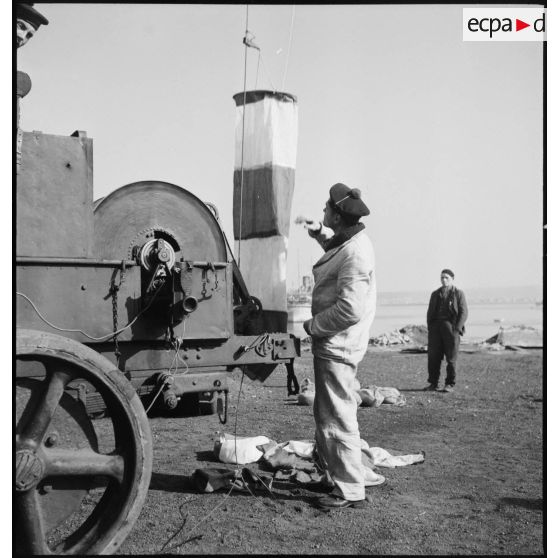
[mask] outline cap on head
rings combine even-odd
[[[441,271],[441,275],[446,274],[452,277],[452,279],[454,278],[454,274],[452,270],[448,269],[444,269]]]
[[[356,217],[360,217],[369,215],[370,211],[361,198],[361,191],[356,188],[352,189],[341,183],[336,183],[331,187],[329,192],[330,196],[330,204],[339,211],[344,214]]]
[[[17,14],[17,19],[22,19],[30,23],[36,30],[41,25],[47,25],[49,22],[42,14],[32,7],[35,4],[31,3],[18,4],[20,3],[16,4]]]

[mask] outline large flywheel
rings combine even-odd
[[[173,250],[173,256],[191,261],[227,261],[227,251],[224,237],[216,216],[216,212],[192,193],[174,184],[157,181],[143,181],[122,186],[94,204],[94,255],[102,259],[131,259],[137,256],[146,243],[160,240],[165,243],[167,248]]]
[[[16,552],[23,554],[110,554],[117,550],[136,521],[148,491],[152,465],[152,444],[150,427],[141,402],[128,380],[106,359],[93,350],[71,339],[40,331],[18,329],[16,337],[16,405],[15,510]],[[93,388],[102,396],[111,418],[90,422],[85,406],[75,394],[87,387]]]

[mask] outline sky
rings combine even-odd
[[[295,286],[321,254],[321,250],[293,220],[300,213],[320,219],[330,186],[338,181],[359,189],[372,214],[363,220],[376,250],[378,291],[432,290],[438,286],[440,269],[453,268],[460,288],[542,285],[543,183],[543,51],[541,42],[464,42],[462,34],[462,5],[258,5],[228,5],[40,4],[39,9],[51,22],[17,52],[17,67],[32,76],[32,90],[22,102],[21,128],[63,135],[84,129],[94,141],[94,198],[98,198],[125,184],[150,178],[174,183],[217,205],[226,234],[231,241],[235,122],[234,94],[243,90],[245,51],[242,41],[247,25],[261,51],[263,64],[253,49],[247,52],[247,89],[261,88],[286,91],[297,96],[299,116],[298,147],[288,262],[288,286]]]

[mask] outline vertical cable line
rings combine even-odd
[[[256,75],[254,88],[256,91],[257,87],[257,83],[259,74],[259,68],[261,56],[261,51],[258,50],[258,60],[256,70]]]
[[[243,198],[244,168],[244,151],[245,129],[246,86],[247,74],[247,54],[248,44],[247,40],[248,36],[249,6],[250,5],[246,4],[246,19],[244,43],[245,47],[244,60],[243,97],[242,120],[241,153],[240,192],[239,229],[238,250],[238,267],[240,271],[241,259],[242,220]],[[234,437],[235,445],[235,460],[238,468],[237,449],[237,423],[238,409],[244,376],[244,372],[243,370],[241,380],[235,417]]]
[[[242,221],[243,205],[243,193],[244,171],[244,151],[245,129],[245,118],[246,96],[247,63],[247,53],[248,45],[246,41],[244,41],[245,46],[244,61],[243,95],[242,120],[241,151],[240,185],[240,198],[239,221],[238,255],[237,256],[239,270],[240,270],[241,260]],[[245,40],[248,36],[249,4],[246,4],[246,13]]]

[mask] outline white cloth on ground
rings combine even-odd
[[[275,452],[280,449],[312,462],[314,456],[315,440],[292,440],[282,443],[278,443],[265,436],[256,436],[254,437],[237,437],[236,450],[236,456],[240,465],[259,461],[261,457],[268,458]],[[359,445],[364,487],[376,486],[385,483],[385,477],[375,472],[373,467],[382,467],[391,468],[405,466],[425,461],[424,453],[401,455],[393,455],[383,448],[370,446],[365,440],[360,439]],[[222,462],[236,464],[234,436],[224,433],[215,444],[216,455]],[[333,486],[340,486],[351,489],[350,483],[346,484],[340,483],[339,478],[336,483],[327,472],[325,476]]]
[[[362,451],[368,459],[364,459],[365,463],[374,466],[392,468],[410,465],[423,462],[425,459],[425,454],[423,453],[402,455],[393,455],[385,449],[378,447],[369,447],[368,443],[364,440],[361,440]]]
[[[244,464],[257,462],[262,456],[263,452],[258,449],[258,447],[267,444],[271,441],[267,436],[246,437],[237,437],[235,442],[234,436],[228,434],[220,435],[219,441],[215,442],[215,452],[220,461],[225,463]]]
[[[382,404],[392,404],[396,406],[401,406],[406,405],[406,398],[396,388],[388,387],[379,387],[371,385],[361,389],[356,389],[355,397],[359,406],[364,407],[377,407]],[[298,404],[302,406],[312,406],[315,398],[315,386],[310,380],[306,379],[307,383],[298,396]]]
[[[292,440],[285,443],[283,447],[287,452],[294,453],[298,456],[304,458],[312,458],[315,445],[315,442],[312,440],[308,440],[296,441]]]
[[[392,404],[398,406],[406,405],[406,398],[396,388],[388,387],[379,387],[372,385],[364,387],[358,391],[362,401],[361,405],[364,407],[376,407],[382,404]]]
[[[297,399],[299,405],[312,406],[314,401],[315,395],[315,386],[313,382],[308,378],[304,378],[300,385],[300,392]]]

